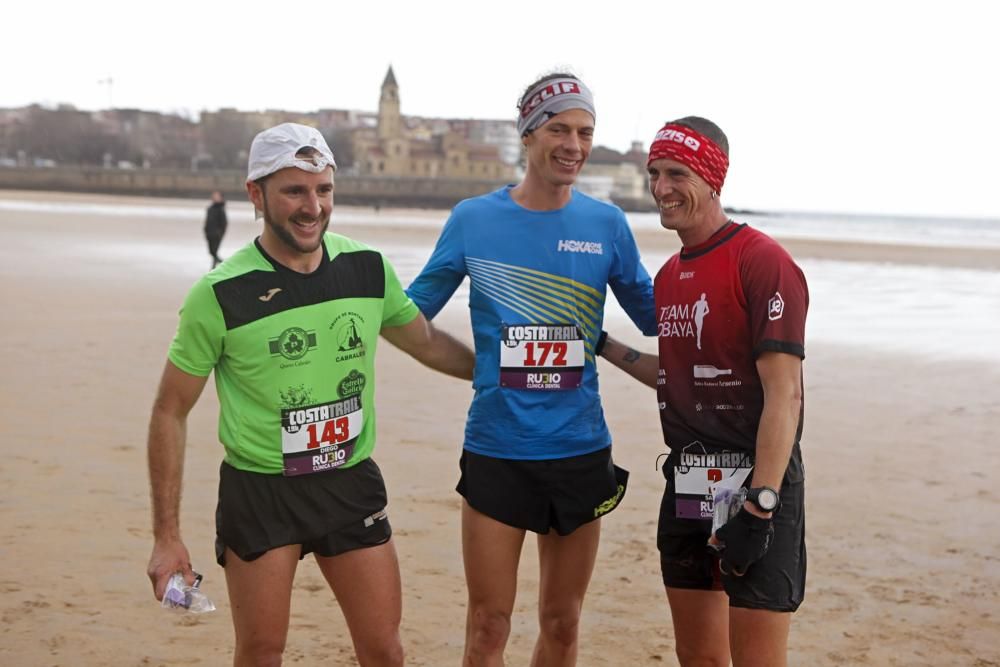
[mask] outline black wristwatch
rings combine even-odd
[[[606,343],[608,336],[607,331],[602,330],[594,346],[594,356],[596,357],[600,356]]]
[[[778,493],[775,489],[765,486],[748,489],[746,500],[754,504],[757,508],[763,512],[772,512],[776,510],[780,504],[780,498]]]

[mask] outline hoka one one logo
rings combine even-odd
[[[557,249],[561,252],[570,252],[585,253],[603,255],[603,247],[601,243],[597,242],[590,242],[575,240],[559,240]]]

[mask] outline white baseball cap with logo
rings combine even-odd
[[[293,167],[314,173],[320,173],[329,166],[336,170],[336,165],[333,154],[321,133],[313,127],[292,123],[284,123],[258,133],[253,140],[249,155],[247,181],[255,181],[288,167]],[[305,148],[315,149],[312,155],[296,155]]]

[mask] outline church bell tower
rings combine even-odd
[[[400,108],[399,89],[391,64],[381,87],[378,116],[378,138],[383,140],[402,138],[402,125]]]

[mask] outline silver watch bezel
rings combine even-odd
[[[780,499],[779,494],[773,489],[769,487],[760,487],[754,490],[753,502],[761,511],[772,512],[777,509]],[[768,507],[764,500],[766,498],[773,498],[773,505]]]

